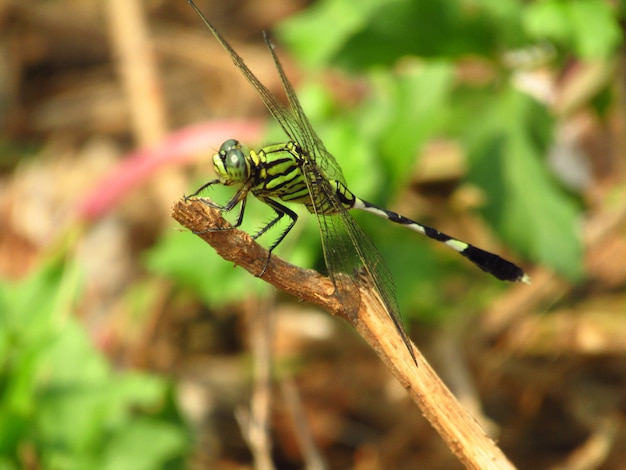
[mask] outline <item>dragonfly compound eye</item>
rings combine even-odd
[[[213,156],[213,162],[214,168],[220,180],[221,184],[228,185],[240,183],[246,181],[249,175],[249,167],[246,161],[246,157],[239,142],[233,139],[229,139],[222,144],[218,153]]]
[[[222,153],[222,152],[227,153],[232,150],[234,149],[241,148],[240,142],[235,139],[227,139],[220,147],[219,152]]]

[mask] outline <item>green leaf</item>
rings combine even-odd
[[[375,65],[391,65],[404,56],[443,57],[454,57],[470,54],[491,56],[512,45],[516,47],[524,43],[524,36],[519,13],[522,7],[520,3],[512,0],[460,2],[453,0],[371,0],[360,2],[356,8],[354,2],[347,0],[325,0],[284,23],[280,27],[281,38],[290,45],[291,50],[306,64],[318,66],[332,62],[347,69],[358,69],[369,68]]]
[[[411,68],[399,77],[376,75],[376,95],[362,110],[362,121],[369,122],[363,133],[378,136],[373,139],[379,161],[384,165],[384,175],[385,187],[402,188],[407,184],[419,150],[423,144],[433,137],[440,130],[451,93],[454,77],[453,67],[446,61],[426,62]]]
[[[414,166],[417,152],[422,145],[438,131],[444,117],[454,78],[454,71],[449,63],[442,61],[408,64],[400,74],[378,73],[372,74],[372,96],[358,107],[348,110],[339,108],[327,91],[318,86],[308,86],[298,91],[302,104],[315,129],[327,148],[339,162],[349,187],[362,198],[391,199],[395,193],[387,188],[402,188],[406,183]],[[272,135],[276,141],[282,137],[282,131]],[[364,178],[364,168],[371,169]]]
[[[481,120],[468,127],[467,135],[472,167],[470,177],[486,192],[488,203],[483,212],[507,241],[538,262],[545,264],[571,279],[578,279],[582,274],[582,249],[580,235],[578,207],[551,176],[543,159],[549,150],[551,119],[544,108],[527,96],[511,89],[506,89],[494,100],[492,109],[480,111]]]
[[[535,3],[526,9],[523,18],[525,26],[530,33],[538,38],[549,39],[560,43],[566,47],[572,49],[583,58],[592,59],[609,58],[623,41],[623,37],[617,16],[616,9],[604,0],[550,0]]]
[[[149,418],[140,418],[128,424],[112,439],[103,455],[100,467],[104,470],[114,470],[125,468],[136,470],[146,470],[160,468],[165,468],[164,464],[181,455],[189,445],[185,437],[178,428],[162,421]]]
[[[101,454],[107,443],[134,423],[141,409],[157,410],[162,407],[166,392],[165,383],[159,378],[133,373],[113,373],[107,361],[94,347],[86,332],[73,315],[72,308],[80,281],[75,266],[65,265],[57,260],[45,266],[29,278],[17,283],[0,283],[0,322],[7,328],[0,329],[3,346],[0,356],[0,451],[5,458],[0,464],[6,469],[22,461],[24,448],[33,452],[42,468],[95,469],[102,467]],[[178,419],[171,419],[166,426],[182,440],[186,435]],[[152,459],[152,468],[162,468],[161,462]]]
[[[279,34],[282,40],[288,43],[292,51],[306,64],[310,67],[328,63],[331,57],[335,56],[344,43],[357,31],[361,29],[371,16],[380,6],[382,0],[366,0],[360,1],[357,8],[352,0],[322,0],[314,4],[298,15],[282,23],[279,28]]]

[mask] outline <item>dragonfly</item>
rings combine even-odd
[[[187,0],[202,21],[229,55],[235,65],[256,91],[267,108],[287,136],[287,141],[266,146],[257,151],[247,149],[236,139],[226,139],[212,159],[217,178],[207,182],[185,199],[197,198],[206,204],[223,212],[229,212],[239,205],[239,212],[234,224],[226,229],[238,228],[243,220],[248,195],[252,195],[273,209],[275,217],[251,237],[256,240],[284,218],[288,221],[277,239],[269,246],[267,259],[259,277],[265,273],[272,253],[286,237],[298,220],[298,215],[283,203],[303,204],[310,213],[315,214],[319,223],[323,252],[326,266],[339,298],[365,279],[378,295],[397,331],[412,357],[416,361],[411,343],[403,326],[391,274],[380,253],[349,212],[353,210],[365,211],[406,227],[450,247],[484,271],[501,280],[513,282],[529,282],[529,278],[520,267],[496,254],[486,251],[387,209],[357,197],[348,188],[337,160],[327,150],[310,123],[286,74],[267,33],[262,33],[287,97],[288,107],[284,106],[254,75],[238,54],[191,0]],[[238,191],[222,206],[198,195],[213,185],[238,186]],[[345,306],[348,311],[354,311],[354,306]],[[225,230],[215,228],[207,231]]]

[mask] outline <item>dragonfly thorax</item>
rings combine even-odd
[[[214,168],[219,178],[221,184],[229,185],[246,182],[250,175],[250,166],[242,149],[240,142],[234,139],[229,139],[222,144],[218,152],[213,157],[213,162]]]

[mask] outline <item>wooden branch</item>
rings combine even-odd
[[[337,296],[332,281],[313,270],[300,269],[273,255],[262,279],[302,300],[318,305],[334,315],[339,316],[350,322],[360,335],[369,343],[392,373],[407,391],[427,419],[442,437],[452,451],[467,468],[479,470],[492,469],[511,469],[515,468],[497,446],[486,434],[474,418],[465,411],[415,347],[414,351],[418,364],[417,368],[377,295],[365,282],[361,282],[350,296],[359,306],[357,314],[348,313]],[[225,259],[235,263],[256,276],[262,271],[268,252],[253,241],[249,235],[235,229],[200,233],[200,237],[208,243]],[[191,231],[197,232],[229,226],[219,212],[198,200],[178,201],[173,208],[172,217]]]

